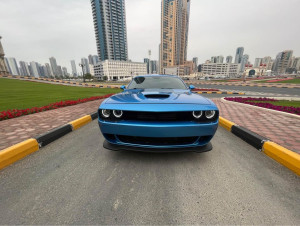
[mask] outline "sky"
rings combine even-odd
[[[197,56],[200,64],[214,56],[221,55],[225,56],[230,55],[235,56],[236,48],[242,45],[245,49],[245,54],[249,54],[252,64],[256,57],[270,56],[274,59],[278,52],[289,49],[294,50],[294,56],[300,56],[300,39],[299,18],[300,0],[191,0],[191,4],[188,51],[188,61]],[[36,61],[43,64],[48,63],[51,56],[55,57],[59,65],[67,67],[70,73],[70,60],[75,60],[78,65],[81,58],[97,54],[90,0],[0,0],[0,34],[6,57],[15,57],[17,61]],[[126,0],[126,11],[128,42],[128,51],[129,59],[139,62],[148,57],[148,50],[152,50],[151,59],[158,60],[158,51],[160,40],[160,24],[161,0]]]

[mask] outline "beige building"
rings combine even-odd
[[[161,36],[160,59],[160,72],[163,72],[164,68],[182,65],[186,63],[187,54],[188,34],[189,25],[190,7],[190,0],[162,0],[161,10]]]
[[[1,38],[2,38],[0,35],[0,75],[3,74],[8,74],[8,69],[7,71],[6,65],[4,60],[4,56],[5,56],[3,48],[1,42]]]

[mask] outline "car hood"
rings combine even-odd
[[[109,98],[104,104],[191,104],[210,105],[211,103],[209,100],[197,94],[192,93],[188,90],[164,89],[136,89],[132,90],[127,90],[121,93],[115,95]]]

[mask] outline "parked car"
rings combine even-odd
[[[162,152],[163,151],[184,151],[194,151],[199,152],[208,151],[212,148],[210,142],[217,130],[219,117],[219,111],[216,105],[210,100],[198,94],[191,92],[195,87],[191,85],[189,87],[177,76],[156,75],[136,76],[127,87],[122,86],[123,92],[112,96],[104,101],[103,101],[98,110],[98,120],[101,132],[106,140],[104,143],[104,148],[115,150],[127,150],[150,151]]]

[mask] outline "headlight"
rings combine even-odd
[[[123,111],[121,110],[113,110],[113,115],[117,118],[121,118],[123,114]]]
[[[193,111],[193,117],[197,119],[201,118],[201,117],[203,113],[202,111]]]
[[[216,112],[217,111],[210,110],[209,111],[205,111],[205,115],[207,119],[211,119],[215,116]]]
[[[109,118],[110,116],[110,110],[104,109],[101,111],[102,116],[105,118]]]

